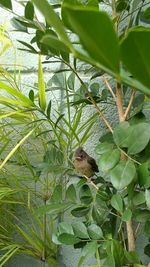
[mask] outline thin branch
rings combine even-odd
[[[88,182],[94,187],[97,189],[95,190],[99,190],[99,187],[91,181],[90,177],[89,179],[86,175],[82,176],[85,177]]]
[[[127,221],[126,224],[127,231],[128,243],[128,251],[135,251],[135,239],[133,230],[132,221],[130,220],[131,221]]]
[[[116,103],[119,117],[119,121],[121,122],[125,120],[124,117],[123,105],[122,98],[122,91],[121,84],[117,83],[116,90]]]
[[[105,117],[101,110],[98,106],[94,99],[88,90],[88,89],[83,81],[80,77],[78,73],[76,71],[69,63],[64,60],[63,61],[75,74],[79,80],[80,82],[85,88],[87,90],[88,96],[89,97],[91,102],[94,106],[98,112],[99,116],[104,122],[108,129],[109,129],[112,134],[113,130],[110,124],[106,118]]]
[[[127,108],[124,114],[124,119],[125,121],[129,113],[134,99],[136,92],[135,90],[134,90],[131,95]]]
[[[103,79],[108,89],[113,97],[116,103],[116,97],[114,93],[112,88],[111,88],[110,84],[106,78],[104,75]]]

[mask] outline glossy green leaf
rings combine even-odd
[[[114,146],[113,144],[106,142],[105,142],[98,144],[95,148],[95,152],[99,155],[101,155],[112,150]]]
[[[73,222],[72,225],[74,232],[74,233],[76,236],[76,237],[84,239],[89,239],[89,235],[88,234],[87,229],[84,223],[77,221],[75,222]]]
[[[91,191],[89,186],[88,185],[84,185],[80,188],[79,195],[80,199],[83,204],[87,205],[91,203],[93,199]]]
[[[130,126],[128,122],[122,122],[116,126],[113,133],[113,137],[116,144],[121,147],[128,147],[128,139],[130,132]]]
[[[125,221],[126,222],[131,220],[132,216],[132,211],[129,209],[127,209],[123,212],[122,217],[122,221]]]
[[[92,242],[87,243],[84,247],[82,251],[81,257],[78,263],[77,267],[81,267],[84,261],[87,260],[93,256],[94,256],[94,255],[96,252],[98,248],[97,242],[96,241],[92,241]]]
[[[70,223],[62,222],[60,224],[59,222],[58,229],[59,234],[60,234],[66,233],[74,235],[73,229]]]
[[[73,245],[79,242],[81,240],[79,239],[73,235],[72,234],[64,233],[62,235],[61,233],[58,237],[58,239],[62,244],[69,245]]]
[[[53,193],[51,197],[51,201],[54,203],[61,203],[62,199],[62,186],[60,185],[56,185],[56,187],[54,189]]]
[[[25,17],[30,20],[33,20],[34,16],[34,7],[31,1],[28,1],[25,7]]]
[[[125,251],[125,256],[129,264],[130,262],[130,264],[133,263],[131,264],[136,263],[140,263],[140,259],[138,253],[134,251]]]
[[[63,211],[71,207],[72,207],[72,203],[62,203],[58,204],[52,203],[54,204],[49,204],[45,206],[46,205],[40,206],[37,210],[37,212],[42,215],[46,213],[53,215],[54,214],[58,214]]]
[[[12,4],[11,0],[0,0],[0,5],[3,7],[5,7],[12,10]]]
[[[63,52],[69,53],[70,51],[66,45],[55,36],[51,34],[46,34],[46,36],[45,34],[41,40],[41,43],[45,44],[52,48],[56,49]]]
[[[39,98],[39,103],[42,110],[45,111],[46,107],[46,96],[45,85],[43,71],[41,57],[41,55],[39,55],[38,70],[38,82]]]
[[[143,16],[144,16],[145,19],[150,19],[150,7],[148,7],[144,12]]]
[[[128,35],[125,37],[121,44],[121,54],[122,60],[125,65],[134,77],[142,83],[148,88],[150,88],[150,52],[149,48],[150,38],[150,28],[138,27],[129,31]]]
[[[119,162],[120,158],[120,151],[117,149],[113,149],[115,150],[112,150],[103,154],[100,158],[98,164],[99,169],[105,172],[106,171],[107,171],[115,167],[118,162]]]
[[[149,209],[150,209],[150,190],[146,189],[145,194],[146,204]]]
[[[45,0],[32,0],[33,2],[37,7],[43,15],[45,18],[48,24],[53,27],[56,31],[60,39],[61,40],[68,46],[72,45],[71,44],[66,33],[61,20],[57,14],[54,11],[51,5]]]
[[[143,192],[138,192],[134,193],[134,195],[132,199],[133,203],[135,206],[138,205],[145,203],[145,193]]]
[[[33,54],[38,54],[38,50],[37,52],[36,50],[33,46],[26,42],[19,40],[17,41],[29,49],[28,52],[30,49],[32,53],[33,51]]]
[[[144,249],[144,254],[146,254],[149,258],[150,256],[150,244],[148,244]]]
[[[85,206],[80,206],[76,208],[71,211],[71,214],[75,217],[82,217],[88,214],[88,213],[90,209],[89,207]]]
[[[118,190],[124,189],[126,187],[131,183],[135,176],[136,172],[136,170],[133,162],[129,160],[127,161],[120,161],[118,165],[112,170],[111,169],[110,175],[111,181],[114,187]]]
[[[66,199],[71,200],[69,201],[76,202],[77,200],[76,191],[74,185],[72,184],[67,188],[66,193]]]
[[[142,164],[138,167],[138,180],[139,184],[142,188],[143,185],[145,187],[150,186],[150,179],[149,172],[148,167],[149,169],[149,164],[150,163],[146,162]]]
[[[134,219],[139,222],[145,222],[149,220],[150,220],[150,211],[146,209],[137,209],[139,210],[135,210],[133,216],[134,214]]]
[[[89,53],[90,57],[101,65],[110,70],[114,73],[118,75],[119,73],[119,49],[118,40],[112,23],[109,17],[105,12],[101,12],[96,9],[88,7],[88,8],[64,4],[63,9],[65,13],[65,18],[75,33],[79,35],[81,43],[87,52]]]
[[[136,154],[140,152],[145,148],[148,143],[150,139],[150,125],[147,123],[139,123],[136,125],[131,126],[131,130],[128,139],[128,153],[131,154]]]
[[[115,208],[118,212],[122,213],[123,211],[123,201],[120,195],[118,194],[114,195],[113,195],[111,199],[111,206]]]
[[[146,236],[150,238],[150,220],[149,220],[145,222],[144,231],[144,232],[146,235]]]
[[[93,223],[94,224],[89,225],[88,228],[88,232],[91,239],[93,239],[97,240],[103,238],[103,233],[101,228],[97,225]]]

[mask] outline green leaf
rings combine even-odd
[[[129,10],[130,6],[128,0],[118,0],[116,3],[116,11],[118,12],[122,12],[124,10]]]
[[[90,210],[90,208],[86,206],[80,206],[76,208],[71,211],[71,214],[75,217],[82,217],[86,215],[87,215]]]
[[[73,245],[79,242],[81,240],[79,239],[73,235],[72,234],[62,233],[64,234],[60,234],[58,237],[58,239],[62,244],[69,245]]]
[[[51,34],[46,34],[46,36],[45,34],[41,40],[41,43],[45,44],[51,47],[52,48],[56,49],[63,52],[69,53],[70,51],[66,45],[55,36]]]
[[[85,239],[89,239],[89,235],[88,234],[87,229],[84,223],[80,222],[73,222],[72,225],[74,232],[75,235],[79,238]]]
[[[143,187],[141,186],[147,187],[147,184],[149,187],[150,183],[150,179],[149,172],[148,167],[149,169],[149,164],[150,163],[146,162],[142,164],[138,167],[138,181],[140,186]]]
[[[92,241],[92,242],[87,243],[84,247],[82,251],[82,255],[81,253],[82,256],[79,261],[78,263],[78,267],[82,266],[83,262],[86,260],[87,260],[93,256],[94,256],[94,255],[96,252],[98,248],[97,242],[96,241]]]
[[[138,209],[140,210],[135,210],[134,214],[132,215],[134,215],[134,219],[139,222],[145,222],[149,220],[150,220],[150,211],[145,209],[140,209],[142,210]]]
[[[38,50],[37,52],[36,49],[31,45],[23,41],[19,40],[18,41],[18,42],[27,47],[27,49],[28,47],[30,51],[31,50],[34,54],[38,54]],[[20,31],[20,30],[19,29],[19,31]]]
[[[101,12],[96,9],[92,7],[82,7],[70,5],[64,3],[63,8],[64,13],[65,11],[65,22],[67,19],[67,24],[69,24],[75,33],[79,35],[81,43],[87,52],[89,53],[90,57],[101,65],[118,75],[119,73],[119,49],[118,40],[114,29],[113,24],[109,17],[105,12]]]
[[[88,185],[84,185],[80,188],[79,195],[80,199],[83,204],[87,205],[91,203],[93,199],[91,191]]]
[[[9,85],[6,84],[2,82],[0,82],[0,89],[4,90],[13,96],[14,96],[19,99],[22,103],[22,105],[31,107],[35,106],[33,102],[27,97],[21,93],[21,92],[14,88],[9,86]],[[13,98],[12,101],[14,101]],[[11,102],[11,99],[10,100]]]
[[[37,210],[37,212],[41,214],[42,215],[46,213],[53,215],[54,214],[58,214],[63,211],[71,207],[72,205],[72,203],[64,203],[56,204],[52,203],[54,204],[49,204],[45,206],[46,205],[40,206]]]
[[[150,190],[146,189],[145,194],[146,204],[149,209],[150,209]]]
[[[132,216],[132,211],[130,209],[126,209],[122,215],[122,221],[128,222],[127,221],[131,220]]]
[[[143,16],[144,16],[145,19],[150,19],[150,7],[148,7],[144,12]]]
[[[14,28],[18,31],[22,32],[26,32],[27,34],[28,30],[27,32],[27,27],[21,24],[17,19],[18,18],[13,17],[11,20],[11,23]]]
[[[91,239],[96,239],[97,240],[103,238],[103,233],[101,228],[95,224],[94,223],[89,226],[88,227],[88,232]]]
[[[67,188],[66,195],[66,199],[71,200],[69,201],[76,202],[77,200],[76,191],[74,185],[72,184]]]
[[[28,1],[25,7],[25,17],[30,20],[33,20],[34,16],[34,7],[31,1]]]
[[[7,8],[12,10],[12,4],[11,0],[0,0],[0,5]]]
[[[113,185],[117,190],[121,190],[128,186],[131,183],[135,176],[136,172],[136,170],[133,162],[129,160],[127,161],[120,161],[118,165],[112,170],[111,169],[110,175],[111,181]]]
[[[60,185],[56,185],[56,187],[55,187],[52,195],[51,200],[53,203],[61,203],[62,199],[62,186]]]
[[[105,142],[98,144],[95,149],[95,152],[99,155],[101,155],[112,150],[114,146],[115,145]]]
[[[148,244],[144,249],[144,254],[146,254],[149,258],[150,256],[150,244]]]
[[[98,164],[99,169],[105,172],[106,171],[107,171],[115,167],[118,162],[119,162],[120,158],[120,151],[118,149],[114,149],[110,151],[103,154],[100,158]]]
[[[111,203],[112,207],[116,208],[115,209],[121,213],[123,212],[123,201],[120,195],[118,194],[114,195],[113,196],[111,199]]]
[[[145,222],[144,231],[144,232],[146,235],[146,236],[150,238],[150,220],[149,220]]]
[[[131,264],[136,263],[140,263],[140,259],[138,253],[137,253],[134,251],[130,251],[130,252],[125,250],[125,256],[129,264],[130,263]]]
[[[147,123],[139,123],[136,125],[131,126],[131,130],[128,139],[128,153],[131,154],[136,154],[140,152],[145,148],[148,143],[150,139],[150,125]]]
[[[138,27],[129,31],[128,35],[125,37],[121,44],[121,54],[122,60],[125,65],[129,71],[130,71],[133,76],[147,87],[150,88],[150,53],[149,49],[150,37],[150,29],[142,27]]]
[[[36,5],[39,10],[43,15],[45,18],[48,24],[53,27],[56,31],[61,41],[62,40],[68,47],[72,45],[71,44],[69,40],[67,35],[63,26],[63,24],[59,17],[54,11],[51,5],[45,0],[32,0],[35,5]]]
[[[133,203],[135,206],[138,205],[145,203],[145,193],[143,192],[135,192],[133,198],[132,199]]]
[[[59,234],[60,234],[66,233],[74,235],[73,229],[70,223],[62,222],[60,224],[59,222],[58,229]]]
[[[39,98],[39,103],[42,110],[45,111],[46,107],[46,95],[45,86],[43,72],[42,66],[41,55],[39,54],[38,72],[38,82]]]
[[[128,137],[130,133],[130,126],[128,122],[122,122],[116,126],[113,133],[113,137],[116,144],[117,145],[121,147],[128,147]]]

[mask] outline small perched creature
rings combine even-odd
[[[89,178],[93,176],[96,173],[94,172],[99,172],[98,166],[97,165],[95,159],[91,157],[84,151],[82,147],[79,147],[75,152],[74,156],[75,158],[73,164],[74,162],[74,166],[77,171],[82,175],[84,175]]]

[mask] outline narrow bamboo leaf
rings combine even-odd
[[[103,66],[107,68],[113,72],[118,75],[119,73],[119,49],[118,40],[112,23],[108,15],[104,12],[99,12],[96,8],[90,7],[86,8],[78,6],[69,5],[64,3],[63,6],[63,10],[65,13],[65,22],[67,19],[67,25],[68,23],[75,33],[79,35],[81,42],[85,49],[89,54],[92,59],[98,62]],[[110,41],[111,38],[111,43]]]
[[[123,201],[120,195],[118,194],[114,195],[113,196],[111,199],[111,203],[112,207],[116,208],[115,209],[121,213],[123,212]]]
[[[12,87],[11,87],[8,85],[2,82],[0,82],[0,88],[6,91],[13,96],[14,96],[20,99],[27,107],[27,105],[30,106],[34,106],[34,103],[28,98],[19,91],[16,89]]]
[[[120,161],[112,171],[111,169],[110,175],[111,181],[113,185],[117,190],[121,190],[123,189],[131,183],[135,176],[136,172],[136,170],[133,162],[129,160],[127,161]]]
[[[41,58],[41,55],[39,55],[38,71],[38,82],[39,98],[39,103],[42,110],[45,111],[46,107],[46,98],[45,85],[43,73]]]
[[[0,167],[1,170],[7,162],[13,155],[22,144],[28,139],[30,135],[34,132],[35,128],[31,130],[28,134],[24,136],[21,140],[9,153],[1,164]]]
[[[37,211],[39,213],[42,215],[46,213],[53,215],[53,214],[57,214],[63,211],[64,210],[65,210],[71,207],[72,205],[72,203],[64,203],[56,204],[52,203],[54,204],[47,204],[49,205],[39,207]]]
[[[138,27],[129,31],[128,34],[121,43],[121,52],[122,60],[125,65],[134,77],[142,83],[148,88],[150,88],[150,53],[149,49],[150,37],[150,28]]]
[[[62,22],[58,16],[54,11],[51,5],[45,0],[32,0],[33,2],[37,7],[41,13],[42,13],[46,20],[49,25],[53,27],[56,31],[61,41],[62,40],[68,47],[72,45],[71,44],[66,33]]]
[[[31,1],[28,1],[25,7],[25,17],[30,20],[33,20],[34,16],[34,7]]]

